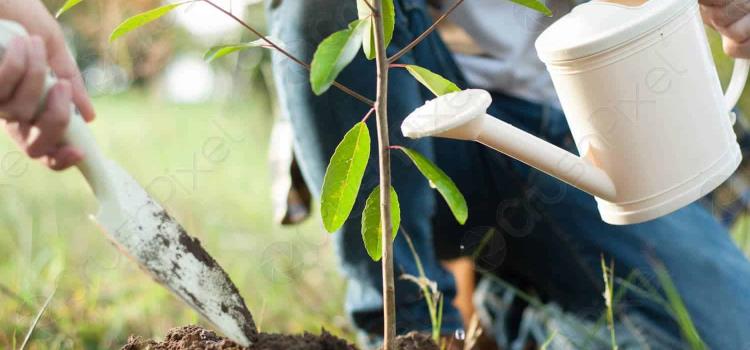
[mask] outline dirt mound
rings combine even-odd
[[[243,347],[225,338],[218,335],[214,332],[197,326],[186,326],[170,330],[162,342],[157,342],[153,340],[146,340],[132,335],[122,350],[262,350],[357,350],[355,347],[323,330],[320,336],[307,333],[300,335],[289,335],[260,333],[256,342],[248,348]]]
[[[440,350],[439,346],[437,345],[429,335],[422,333],[415,332],[411,332],[405,335],[398,336],[396,340],[396,348],[400,350]]]

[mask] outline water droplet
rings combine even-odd
[[[456,330],[454,335],[455,339],[464,341],[466,337],[466,334],[464,330],[463,329],[460,329]]]

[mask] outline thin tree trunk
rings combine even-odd
[[[384,325],[384,350],[395,350],[396,324],[395,291],[393,260],[392,224],[391,211],[391,171],[389,134],[387,108],[388,104],[388,81],[389,65],[386,52],[384,28],[382,17],[382,0],[373,0],[375,30],[377,77],[377,94],[375,108],[377,123],[380,176],[380,198],[381,228],[383,247],[382,269],[383,281]]]

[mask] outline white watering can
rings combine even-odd
[[[619,225],[640,223],[666,215],[699,199],[724,182],[738,168],[742,156],[732,127],[736,117],[732,112],[747,81],[750,64],[749,60],[737,60],[728,92],[723,94],[701,17],[697,0],[595,0],[577,7],[542,33],[536,44],[539,56],[547,65],[581,157],[579,157],[486,114],[492,98],[485,90],[468,90],[439,97],[413,112],[402,125],[403,135],[413,138],[431,136],[479,142],[536,168],[597,197],[600,214],[605,222]]]

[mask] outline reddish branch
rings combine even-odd
[[[434,31],[458,6],[462,4],[464,0],[456,0],[431,26],[416,38],[410,43],[398,52],[388,59],[388,63],[393,63],[397,61],[403,56],[410,51]]]
[[[200,0],[210,5],[231,18],[264,41],[270,46],[277,51],[309,71],[311,68],[309,64],[299,59],[258,31],[251,26],[246,22],[229,11],[216,4],[210,0]],[[367,98],[345,86],[335,81],[334,80],[333,85],[334,86],[345,93],[370,106],[374,106],[374,101]]]

